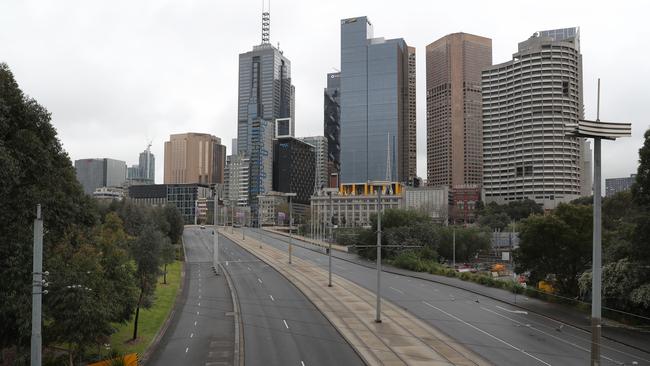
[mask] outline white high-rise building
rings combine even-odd
[[[537,32],[526,41],[519,43],[518,51],[511,61],[489,67],[482,72],[484,187],[485,201],[503,204],[513,200],[530,199],[542,204],[547,209],[554,208],[558,203],[567,202],[579,197],[585,192],[583,181],[586,174],[584,152],[585,139],[566,136],[583,116],[582,61],[579,45],[579,27]]]
[[[328,152],[328,140],[323,136],[312,136],[310,137],[301,137],[300,140],[314,147],[316,156],[315,169],[315,190],[321,189],[323,187],[328,187],[328,168],[327,164]]]
[[[224,175],[224,199],[226,206],[230,206],[234,204],[236,206],[248,206],[249,202],[249,158],[242,155],[229,155],[226,160],[226,167]]]

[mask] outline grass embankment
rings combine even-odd
[[[138,330],[138,339],[135,343],[130,341],[132,337],[134,324],[132,319],[129,323],[121,324],[117,327],[118,331],[111,336],[111,347],[120,354],[135,353],[142,355],[156,334],[167,318],[169,313],[173,307],[180,284],[182,262],[176,261],[167,266],[167,284],[162,284],[163,277],[161,275],[155,291],[155,298],[153,306],[148,309],[141,309]]]

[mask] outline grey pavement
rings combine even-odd
[[[534,312],[513,306],[509,302],[496,300],[496,296],[487,297],[480,294],[430,280],[393,273],[384,273],[382,292],[387,299],[407,310],[494,363],[498,365],[584,365],[589,363],[590,334],[579,328]],[[650,365],[650,353],[645,350],[650,348],[648,344],[641,344],[641,349],[626,346],[619,343],[604,339],[602,365]],[[333,262],[333,272],[374,292],[376,284],[376,271],[366,264],[354,263],[334,257]],[[327,269],[327,257],[320,248],[316,251],[294,246],[294,256],[309,260]],[[280,235],[248,229],[248,233],[275,247],[286,250],[288,238]],[[519,295],[516,302],[529,301],[539,307],[535,299],[526,299]],[[348,255],[336,252],[337,256]],[[306,243],[300,243],[306,247],[311,247]]]
[[[298,366],[327,365],[363,365],[362,360],[334,327],[302,293],[283,276],[253,255],[224,237],[220,235],[220,261],[232,278],[240,305],[243,324],[244,346],[244,357],[246,366],[267,365],[294,365]]]
[[[225,277],[215,275],[212,270],[211,253],[212,240],[207,234],[209,229],[201,230],[195,227],[186,227],[183,236],[186,254],[186,261],[183,291],[175,306],[172,320],[169,327],[146,365],[174,366],[183,365],[233,365],[235,332],[232,299]]]

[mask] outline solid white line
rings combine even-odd
[[[187,347],[185,351],[185,353],[187,353],[189,349],[189,347]]]
[[[287,329],[289,329],[288,325],[286,321],[287,320],[283,320],[284,324]]]
[[[520,310],[509,310],[500,306],[497,305],[496,308],[512,313],[518,314],[522,314],[527,315],[528,313],[528,312]]]
[[[273,296],[271,295],[269,295],[272,301],[275,301]]]
[[[226,266],[230,265],[229,264],[228,260],[227,262],[226,260]]]
[[[456,320],[484,334],[522,353],[534,359],[547,366],[551,366],[552,365],[534,356],[520,348],[517,347],[495,336],[490,333],[475,326],[447,312],[433,305],[432,305],[425,301],[423,301],[424,304],[439,311]]]
[[[392,287],[388,287],[391,289],[401,294],[404,294],[404,292],[391,286]]]
[[[259,277],[258,279],[259,283],[262,283],[262,281]]]
[[[504,318],[512,321],[518,324],[527,326],[529,328],[537,331],[550,337],[572,346],[588,353],[591,353],[590,349],[585,348],[578,345],[572,342],[563,339],[559,337],[541,330],[534,327],[528,324],[523,323],[504,315],[483,307],[480,308],[484,310]],[[623,363],[619,362],[601,354],[601,357],[607,360],[618,364],[623,366]]]

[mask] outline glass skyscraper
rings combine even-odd
[[[404,159],[403,154],[408,154],[409,141],[414,141],[415,127],[415,87],[409,87],[409,82],[414,83],[414,62],[408,62],[414,59],[415,49],[408,46],[403,39],[395,39],[373,38],[373,28],[366,16],[341,20],[341,72],[340,76],[341,134],[341,183],[360,183],[373,180],[407,181],[414,169],[409,168],[409,164],[415,164],[415,156]]]

